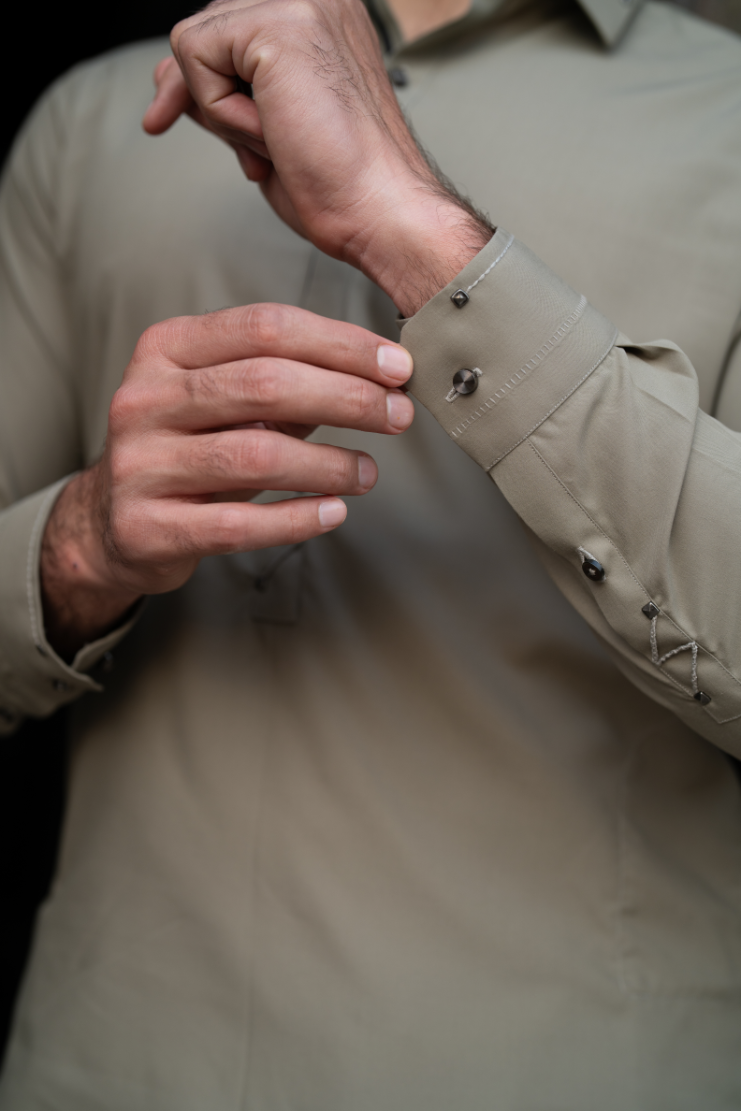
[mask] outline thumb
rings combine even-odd
[[[154,75],[156,90],[153,100],[147,109],[142,121],[142,126],[147,133],[153,135],[161,134],[169,129],[183,113],[188,112],[193,106],[193,100],[177,63],[173,56],[161,60],[155,68]]]

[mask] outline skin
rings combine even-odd
[[[457,273],[487,242],[492,229],[435,174],[411,135],[388,78],[370,19],[361,0],[216,0],[201,12],[177,24],[170,37],[174,56],[156,68],[157,94],[142,123],[152,135],[166,131],[185,111],[233,147],[248,178],[259,183],[266,198],[283,220],[323,251],[358,268],[389,294],[405,317],[413,314]],[[253,85],[254,101],[235,90],[234,75]]]
[[[101,459],[66,485],[49,520],[42,548],[41,569],[47,638],[64,658],[71,659],[80,647],[116,624],[140,597],[176,589],[188,579],[203,556],[299,542],[331,530],[344,520],[347,507],[337,495],[361,495],[376,483],[377,467],[368,454],[303,441],[319,423],[395,435],[407,428],[413,417],[412,402],[395,386],[408,378],[412,361],[405,351],[356,326],[329,320],[290,306],[258,305],[166,321],[147,330],[140,339],[110,408],[107,442]],[[312,496],[256,506],[247,499],[264,489],[314,492]]]
[[[470,0],[394,0],[391,7],[405,42],[411,42],[465,15],[470,7]]]
[[[141,596],[172,590],[186,582],[203,556],[299,542],[334,529],[347,515],[339,495],[362,495],[376,483],[376,463],[366,454],[303,441],[319,423],[395,435],[410,425],[414,406],[399,388],[412,370],[410,356],[401,348],[352,325],[323,319],[296,308],[266,305],[162,322],[142,335],[111,406],[106,447],[100,460],[66,485],[50,517],[42,544],[41,581],[48,641],[66,659],[117,624]],[[360,0],[221,0],[177,25],[170,37],[174,56],[156,67],[157,94],[143,121],[150,134],[163,133],[184,111],[232,146],[248,179],[258,182],[269,203],[290,226],[328,254],[358,267],[390,295],[404,316],[411,316],[487,243],[492,229],[434,174],[408,130],[387,77],[374,31]],[[421,26],[422,0],[412,0],[399,25],[417,35],[461,14],[461,1],[439,0],[428,5],[429,26]],[[306,491],[310,496],[257,506],[248,500],[260,489]],[[253,84],[254,101],[235,91],[234,75]]]

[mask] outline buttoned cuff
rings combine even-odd
[[[408,384],[410,390],[467,453],[488,472],[541,424],[597,369],[616,341],[617,329],[522,244],[500,228],[485,248],[441,291],[403,326],[401,341],[414,357],[415,371]],[[455,378],[458,373],[458,386],[473,392],[457,392]]]
[[[88,691],[100,691],[103,687],[87,673],[120,642],[135,622],[141,609],[141,604],[128,621],[108,635],[85,646],[79,651],[71,665],[66,664],[48,643],[44,630],[39,575],[41,543],[47,520],[58,497],[68,481],[69,477],[17,503],[0,513],[0,695],[0,734],[12,733],[26,715],[44,717]]]

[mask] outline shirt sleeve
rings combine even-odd
[[[634,344],[511,235],[499,229],[485,249],[444,289],[403,326],[402,339],[416,362],[410,388],[459,445],[487,472],[522,519],[555,583],[608,647],[618,666],[635,685],[726,751],[741,757],[741,436],[698,409],[698,380],[689,359],[670,341]]]
[[[58,657],[45,638],[39,583],[39,553],[45,522],[68,476],[84,465],[79,430],[79,383],[75,378],[76,356],[75,331],[66,278],[67,231],[60,222],[58,199],[68,184],[61,169],[74,84],[67,79],[38,106],[11,154],[0,188],[0,734],[12,732],[26,715],[44,716],[88,690],[102,689],[88,672],[128,630],[131,622],[80,651],[70,667]]]

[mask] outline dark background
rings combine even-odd
[[[0,73],[1,102],[3,106],[0,137],[0,162],[4,157],[18,128],[34,103],[49,84],[76,63],[125,43],[168,34],[174,23],[200,9],[204,4],[190,0],[126,0],[122,3],[80,8],[60,2],[53,3],[43,0],[40,4],[29,5],[26,14],[15,12],[15,33],[4,35],[4,58]],[[18,58],[19,70],[13,67],[13,57]],[[27,69],[24,63],[27,52],[30,64]]]
[[[15,995],[26,962],[36,910],[47,893],[55,864],[58,834],[64,805],[65,750],[66,744],[65,717],[63,712],[45,722],[29,721],[13,737],[0,740],[0,1063]],[[4,158],[19,126],[46,86],[77,62],[128,42],[167,34],[174,23],[198,9],[194,5],[173,0],[130,0],[116,7],[83,11],[46,1],[29,7],[27,15],[15,12],[15,33],[5,35],[5,59],[0,75],[3,110],[0,125],[0,163]],[[741,31],[741,0],[672,0],[709,19]],[[11,56],[19,60],[19,70],[12,69]]]

